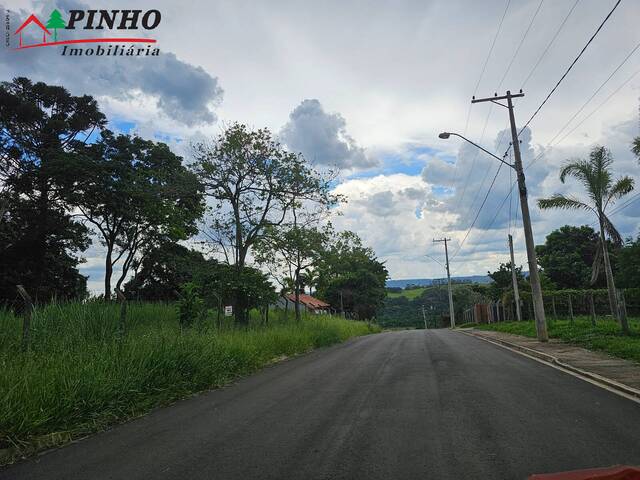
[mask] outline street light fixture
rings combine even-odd
[[[460,138],[473,145],[492,157],[503,163],[511,168],[515,169],[515,166],[503,160],[504,159],[497,156],[476,143],[461,135],[456,133],[448,132],[443,132],[439,134],[439,138],[444,139],[449,139],[452,135]]]

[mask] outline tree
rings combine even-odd
[[[640,162],[640,136],[635,138],[633,143],[632,146],[632,151],[638,158]]]
[[[628,239],[623,247],[617,253],[617,264],[616,281],[621,288],[636,288],[640,283],[640,234],[635,241]]]
[[[599,251],[603,259],[611,311],[613,316],[619,320],[624,333],[628,333],[629,329],[625,316],[619,314],[615,285],[606,241],[605,232],[608,233],[614,245],[622,245],[621,236],[606,214],[607,208],[612,205],[619,199],[633,190],[634,186],[634,180],[627,176],[614,181],[610,170],[613,160],[610,152],[604,147],[596,146],[590,152],[589,160],[578,160],[565,164],[560,173],[560,181],[564,184],[567,176],[571,176],[580,181],[587,192],[589,198],[588,202],[560,194],[556,194],[549,198],[537,200],[539,207],[543,209],[557,208],[572,210],[585,210],[595,214],[599,223]]]
[[[492,281],[487,288],[487,294],[494,300],[505,301],[505,294],[513,292],[513,285],[511,269],[511,264],[501,263],[497,271],[491,272],[486,272]],[[526,280],[522,272],[522,266],[516,268],[516,277],[520,291],[530,290],[530,286]]]
[[[0,227],[0,303],[10,303],[15,297],[15,284],[22,284],[35,297],[44,302],[52,298],[71,298],[83,295],[86,279],[79,274],[77,267],[81,260],[77,255],[89,246],[88,230],[73,216],[71,198],[78,180],[74,167],[87,153],[86,143],[94,131],[102,129],[106,121],[93,98],[89,96],[73,96],[62,87],[30,82],[27,78],[17,78],[12,81],[0,83],[0,184],[3,189]]]
[[[167,145],[125,135],[114,135],[109,131],[104,131],[101,140],[92,145],[90,158],[76,165],[82,179],[76,189],[76,205],[88,223],[95,228],[106,250],[105,263],[104,296],[109,299],[112,293],[111,281],[114,269],[120,261],[122,266],[121,273],[116,284],[116,289],[120,289],[138,255],[153,250],[154,245],[186,239],[197,232],[196,223],[204,212],[202,188],[195,175],[182,164],[182,158],[173,154]]]
[[[213,200],[209,229],[204,232],[210,242],[229,264],[235,267],[236,279],[240,280],[250,250],[264,235],[267,228],[281,225],[285,220],[288,212],[296,203],[317,198],[319,192],[328,192],[329,185],[327,180],[316,175],[306,165],[302,156],[286,150],[275,140],[267,129],[252,130],[235,122],[209,143],[194,144],[193,153],[196,160],[193,169],[204,184],[206,195]],[[248,323],[246,295],[239,288],[235,302],[237,318],[242,323]]]
[[[573,227],[575,226],[566,225],[553,231],[546,237],[545,244],[536,246],[536,251],[539,264],[548,277],[559,289],[573,289],[588,288],[598,282],[600,268],[594,267],[594,262],[599,257],[597,253],[599,246],[598,234],[589,226]]]
[[[146,301],[173,301],[179,298],[177,294],[184,283],[193,282],[209,267],[209,261],[205,259],[202,253],[173,242],[168,242],[152,246],[149,252],[142,258],[137,260],[131,268],[136,272],[124,285],[124,291],[129,297]]]
[[[60,12],[56,9],[54,9],[51,14],[49,19],[45,27],[54,29],[54,41],[57,41],[57,29],[66,27],[66,24]]]
[[[388,272],[384,264],[378,260],[373,250],[363,245],[361,240],[355,233],[347,231],[338,234],[324,254],[317,267],[318,277],[318,295],[330,303],[335,310],[339,310],[359,319],[374,319],[383,306],[386,295],[385,283],[388,276]]]
[[[291,284],[294,295],[294,305],[296,322],[300,320],[301,316],[300,307],[300,295],[303,285],[303,274],[309,270],[316,267],[321,260],[322,254],[325,249],[331,234],[330,225],[323,229],[313,226],[300,226],[295,223],[286,227],[269,229],[262,241],[257,243],[255,251],[257,262],[268,266],[270,272],[280,272],[278,278],[290,279],[290,283],[285,280],[278,281],[282,285]]]

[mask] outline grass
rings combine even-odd
[[[390,298],[394,298],[405,297],[410,300],[417,298],[424,292],[426,288],[417,288],[413,289],[404,289],[400,292],[387,291],[387,296]]]
[[[226,384],[239,376],[246,375],[278,359],[343,341],[351,337],[379,331],[374,325],[327,316],[307,316],[299,323],[284,320],[272,314],[269,326],[252,324],[249,328],[235,329],[231,325],[217,330],[211,320],[203,320],[192,328],[181,332],[174,305],[133,303],[129,305],[126,332],[122,337],[117,334],[118,305],[94,302],[83,304],[52,305],[37,309],[34,314],[30,349],[26,352],[20,352],[21,320],[9,312],[0,311],[0,447],[14,456],[59,444],[79,436],[102,429],[109,425],[144,413],[157,406],[166,404],[193,393]]]
[[[577,317],[573,323],[567,320],[553,320],[548,322],[548,333],[551,338],[556,338],[568,343],[592,350],[602,351],[614,356],[640,362],[640,320],[630,320],[631,335],[625,336],[620,331],[619,325],[611,320],[599,320],[594,328],[589,317]],[[531,320],[521,322],[509,322],[477,325],[473,324],[474,328],[485,330],[491,330],[531,337],[536,337],[535,325]]]

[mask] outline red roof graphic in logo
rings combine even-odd
[[[20,49],[23,45],[22,38],[22,30],[31,23],[35,23],[43,32],[43,43],[46,43],[46,36],[51,34],[38,18],[32,13],[23,24],[18,28],[14,34],[20,34],[19,43]]]

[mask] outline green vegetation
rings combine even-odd
[[[560,179],[563,184],[568,177],[572,177],[579,181],[586,190],[588,199],[584,201],[561,194],[556,194],[548,198],[538,200],[538,206],[542,209],[559,209],[585,211],[593,212],[598,219],[599,227],[598,247],[593,263],[592,283],[597,278],[600,267],[604,269],[611,311],[612,315],[619,321],[622,331],[626,333],[630,332],[625,316],[619,314],[617,305],[616,290],[612,265],[610,259],[606,232],[614,246],[621,247],[623,243],[623,239],[605,211],[613,206],[615,202],[634,190],[634,179],[628,176],[622,177],[614,181],[611,169],[613,158],[611,152],[604,147],[597,146],[592,148],[588,160],[580,160],[568,161],[560,171]]]
[[[23,453],[62,442],[134,416],[192,393],[223,385],[237,377],[254,371],[275,360],[346,340],[351,337],[379,331],[377,327],[364,323],[326,316],[304,316],[300,322],[284,321],[281,312],[273,311],[268,325],[264,325],[254,310],[248,328],[236,329],[228,322],[217,329],[214,314],[199,316],[190,328],[181,328],[176,305],[159,303],[129,303],[125,334],[118,334],[119,305],[113,303],[89,302],[47,305],[36,309],[33,316],[30,349],[20,353],[21,318],[0,309],[0,449],[16,446]]]
[[[449,309],[447,285],[432,285],[434,286],[406,288],[400,291],[388,290],[383,311],[377,323],[386,328],[404,327],[409,328],[424,328],[425,316],[429,328],[437,328],[449,325]],[[483,286],[471,284],[454,284],[452,288],[457,318],[461,320],[462,311],[469,308],[475,303],[481,303],[483,296],[478,292]]]
[[[573,323],[568,320],[553,320],[549,322],[548,329],[550,338],[558,338],[564,342],[576,345],[592,350],[599,350],[611,355],[640,362],[640,319],[629,320],[630,332],[629,336],[622,334],[616,322],[610,320],[598,321],[595,327],[591,324],[590,318],[582,316],[576,318]],[[535,325],[533,321],[496,323],[479,325],[473,324],[468,325],[481,330],[491,330],[531,337],[536,337]]]
[[[422,287],[424,288],[403,289],[399,291],[387,291],[387,298],[395,298],[404,297],[410,300],[412,300],[422,295],[426,289],[426,287]]]

